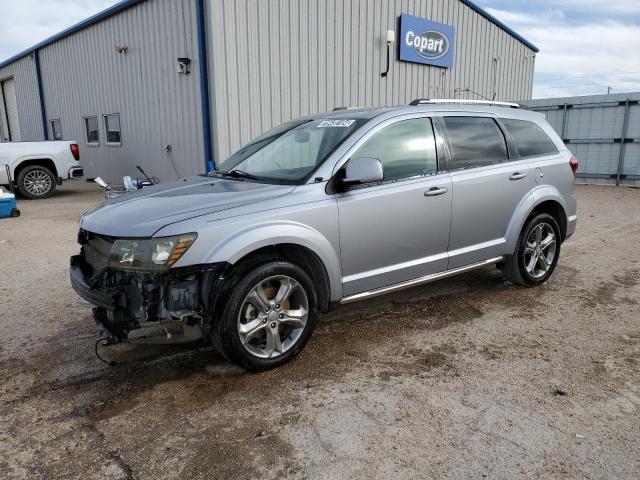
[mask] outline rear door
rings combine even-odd
[[[343,295],[347,296],[403,282],[429,274],[447,270],[447,248],[451,215],[451,181],[448,173],[438,172],[435,136],[431,120],[423,116],[387,120],[364,136],[347,155],[347,158],[369,157],[378,158],[383,164],[384,182],[358,186],[336,195],[339,214],[341,256],[343,272]]]
[[[527,161],[517,159],[511,140],[492,116],[454,114],[450,116],[445,115],[441,118],[447,133],[450,155],[448,166],[451,173],[453,197],[451,231],[449,245],[449,269],[461,267],[505,254],[506,232],[516,208],[530,189],[531,177]]]

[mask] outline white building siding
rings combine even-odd
[[[60,117],[63,139],[79,141],[81,149],[81,161],[89,177],[101,176],[115,181],[123,175],[139,176],[134,165],[140,165],[151,175],[167,180],[204,171],[204,163],[198,70],[200,66],[197,53],[195,6],[193,0],[155,0],[144,2],[41,49],[40,56],[47,120]],[[122,146],[106,146],[103,114],[120,113]],[[100,128],[100,147],[86,146],[83,116],[98,115]],[[191,74],[176,74],[176,61],[180,56],[192,59]],[[116,45],[129,47],[126,53],[117,53]],[[164,148],[171,145],[169,154]]]
[[[0,68],[0,82],[10,78],[14,78],[20,128],[20,141],[39,141],[43,140],[43,130],[41,118],[35,64],[33,58],[27,56],[16,61],[4,67]],[[6,132],[7,125],[4,125],[3,115],[0,115],[1,128],[2,132]],[[2,138],[0,135],[0,142]]]
[[[234,150],[260,133],[286,120],[331,109],[336,106],[376,106],[405,104],[415,98],[476,98],[480,96],[502,100],[531,98],[534,54],[530,48],[459,0],[228,0],[222,1],[208,0],[210,80],[213,110],[213,125],[216,159],[224,159]],[[398,15],[407,13],[455,26],[455,55],[453,68],[449,69],[397,61],[397,43],[392,46],[391,68],[387,79],[380,76],[386,65],[386,30],[399,31]]]

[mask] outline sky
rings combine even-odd
[[[474,0],[481,6],[539,48],[536,58],[533,97],[538,98],[606,93],[610,86],[613,93],[640,91],[640,0]],[[0,0],[0,61],[7,58],[115,3],[117,0]]]

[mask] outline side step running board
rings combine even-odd
[[[346,304],[386,294],[424,284],[487,266],[502,261],[503,257],[499,256],[480,262],[450,270],[428,275],[421,277],[397,284],[365,292],[360,293],[345,297],[341,300],[341,304]]]

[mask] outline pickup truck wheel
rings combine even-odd
[[[557,264],[560,252],[561,236],[560,229],[557,222],[552,216],[542,212],[530,218],[521,232],[514,254],[506,258],[501,268],[505,276],[513,283],[524,286],[534,286],[542,284],[551,276]]]
[[[312,282],[306,273],[298,266],[285,261],[270,261],[248,272],[240,279],[231,293],[220,318],[216,321],[212,332],[214,344],[220,348],[222,354],[229,360],[250,371],[263,371],[282,365],[297,355],[307,343],[315,327],[319,315],[315,290]]]
[[[37,165],[32,165],[21,170],[17,179],[17,187],[20,194],[29,199],[39,199],[46,198],[52,195],[56,187],[56,179],[52,171],[43,166]]]

